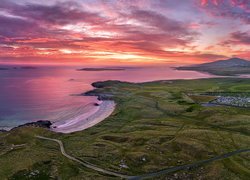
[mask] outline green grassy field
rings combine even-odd
[[[30,127],[24,127],[0,134],[0,179],[118,179],[118,178],[105,175],[86,168],[73,161],[69,160],[60,153],[58,144],[48,141],[41,140],[34,137],[36,135],[59,139],[63,142],[68,154],[106,169],[130,175],[137,175],[203,160],[225,153],[240,149],[250,148],[250,109],[224,106],[203,107],[186,94],[192,92],[234,92],[240,88],[241,92],[249,92],[250,79],[220,78],[216,79],[162,81],[136,84],[111,81],[96,84],[103,88],[95,89],[94,93],[113,94],[117,105],[115,112],[108,118],[99,124],[89,129],[79,132],[68,134],[55,133],[45,129]],[[152,179],[248,179],[250,175],[250,153],[243,153],[229,158],[201,166],[160,176]],[[206,100],[202,98],[202,102]]]

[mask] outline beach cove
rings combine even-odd
[[[75,129],[80,130],[95,124],[94,122],[98,122],[106,118],[108,113],[110,115],[114,105],[110,103],[100,102],[96,96],[78,96],[83,93],[92,90],[93,88],[91,84],[96,81],[117,80],[132,82],[142,82],[159,80],[164,79],[189,79],[214,77],[211,75],[197,72],[185,71],[178,71],[166,66],[167,67],[128,67],[121,71],[79,71],[77,70],[83,67],[75,66],[40,66],[35,68],[29,69],[14,68],[10,66],[10,70],[0,71],[0,82],[2,86],[0,90],[0,98],[1,102],[0,109],[0,129],[4,130],[8,130],[27,123],[35,122],[40,120],[53,122],[52,130],[59,132],[67,131],[68,132],[73,132],[67,126],[74,128],[77,126],[82,127]],[[100,107],[94,105],[100,103]],[[96,111],[98,115],[94,115]],[[103,113],[105,115],[99,115]]]

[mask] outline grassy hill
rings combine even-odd
[[[68,134],[55,133],[45,129],[33,127],[23,127],[7,132],[0,133],[0,179],[103,179],[120,179],[96,172],[64,157],[60,152],[59,147],[56,143],[35,138],[36,135],[59,139],[63,142],[67,153],[82,160],[106,169],[130,175],[136,175],[191,163],[206,159],[225,153],[241,149],[249,148],[250,142],[250,109],[225,106],[217,106],[205,107],[198,103],[211,100],[210,94],[207,98],[188,96],[194,92],[249,92],[250,79],[219,78],[219,79],[160,81],[136,84],[113,81],[95,83],[95,85],[102,88],[95,89],[92,93],[97,94],[112,94],[117,104],[115,112],[108,118],[99,124],[89,129],[79,132]],[[153,178],[158,179],[248,179],[250,175],[250,153],[244,153],[222,160]]]
[[[222,60],[213,62],[190,66],[177,67],[176,69],[181,70],[188,70],[197,71],[206,72],[217,75],[228,76],[232,76],[242,74],[250,74],[250,61],[245,60],[237,58],[233,58],[226,60]]]

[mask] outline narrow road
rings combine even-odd
[[[107,170],[100,168],[87,162],[85,162],[74,157],[67,154],[65,151],[62,141],[55,139],[45,137],[41,136],[36,136],[37,138],[47,140],[53,141],[58,143],[59,144],[62,155],[63,155],[69,159],[70,159],[81,164],[86,167],[96,171],[104,173],[110,175],[123,178],[124,179],[132,179],[136,177],[134,176],[130,176],[122,174]]]
[[[177,166],[169,168],[154,172],[150,173],[148,173],[136,176],[132,176],[126,175],[111,171],[100,168],[94,165],[84,161],[78,159],[72,156],[68,155],[65,151],[62,141],[55,139],[45,137],[41,136],[36,136],[37,138],[47,140],[56,142],[59,144],[62,155],[63,155],[69,159],[70,159],[83,165],[86,167],[99,172],[110,175],[118,177],[125,179],[137,180],[155,177],[158,176],[181,170],[186,170],[190,168],[196,167],[215,161],[224,159],[238,154],[246,152],[250,152],[250,149],[242,149],[234,151],[220,155],[214,157],[206,160],[202,160],[194,163],[185,165]]]
[[[145,174],[137,176],[130,179],[137,180],[142,179],[149,178],[166,174],[177,171],[182,170],[189,170],[187,169],[192,168],[200,166],[205,164],[210,163],[214,161],[221,160],[235,155],[246,152],[250,152],[250,149],[240,149],[242,150],[238,150],[234,151],[224,154],[216,156],[212,158],[206,160],[202,160],[194,163],[185,165],[177,166],[171,168],[165,169],[155,172]]]

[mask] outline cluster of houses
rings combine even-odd
[[[213,92],[197,93],[198,92],[190,94],[193,95],[197,95],[207,97],[215,97],[214,99],[206,103],[203,103],[203,105],[210,106],[219,105],[223,105],[239,107],[250,108],[250,92]]]
[[[215,104],[226,105],[241,107],[250,107],[250,97],[241,97],[237,96],[239,97],[231,96],[219,96],[214,100],[209,103]]]

